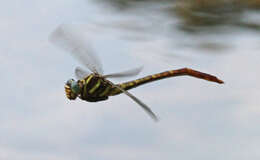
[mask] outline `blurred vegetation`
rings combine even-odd
[[[233,25],[239,27],[244,27],[258,31],[260,30],[260,22],[254,19],[250,21],[244,15],[246,12],[251,11],[257,12],[260,8],[260,0],[160,0],[160,2],[153,0],[98,0],[104,2],[115,8],[120,10],[120,11],[124,10],[133,9],[141,3],[149,5],[149,3],[161,3],[159,4],[167,3],[169,7],[166,9],[162,9],[162,12],[166,12],[170,17],[176,17],[180,20],[179,27],[184,30],[189,31],[197,31],[203,29],[199,27],[209,27],[225,25]]]
[[[145,2],[149,3],[151,2],[166,3],[164,2],[177,3],[175,2],[184,3],[190,5],[190,7],[204,9],[208,7],[212,8],[222,7],[226,6],[227,7],[232,7],[232,8],[236,6],[245,7],[243,8],[259,9],[260,7],[260,0],[159,0],[161,1],[155,0],[98,0],[105,2],[114,6],[117,7],[127,8],[132,7],[132,5],[136,4],[139,2]]]
[[[158,0],[98,0],[99,2],[103,2],[110,5],[115,8],[118,9],[122,10],[127,9],[131,9],[131,7],[136,7],[134,6],[138,5],[138,3],[142,2],[143,4],[143,2],[148,4],[152,2],[158,2]],[[172,2],[175,0],[160,0],[161,3],[168,2]]]
[[[195,26],[208,26],[231,25],[235,25],[239,27],[245,27],[257,30],[259,30],[260,26],[258,22],[247,21],[244,17],[244,14],[246,11],[253,10],[257,11],[260,6],[260,0],[209,0],[211,1],[205,0],[178,0],[173,8],[171,8],[171,12],[178,16],[183,22],[182,27],[187,29],[191,29]]]
[[[92,0],[96,2],[104,2],[106,9],[114,9],[116,15],[117,14],[127,13],[139,17],[145,17],[141,20],[147,20],[147,22],[142,21],[141,23],[152,23],[154,28],[158,27],[159,28],[164,25],[167,25],[167,35],[170,41],[175,39],[171,37],[176,37],[176,28],[189,34],[183,34],[190,37],[185,39],[195,38],[195,41],[186,41],[184,40],[179,42],[178,47],[191,48],[203,50],[208,53],[216,53],[218,54],[234,47],[232,43],[226,43],[222,38],[224,37],[211,38],[206,36],[209,34],[222,36],[226,34],[230,35],[238,33],[236,32],[241,30],[247,31],[260,32],[260,0],[158,0]],[[203,34],[204,38],[197,38]],[[156,31],[153,35],[159,35]],[[195,37],[190,38],[191,34]]]

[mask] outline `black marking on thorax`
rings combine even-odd
[[[88,101],[93,102],[104,100],[106,100],[108,97],[106,95],[100,96],[106,89],[108,84],[107,84],[106,80],[105,80],[101,77],[97,75],[92,74],[90,75],[84,79],[84,83],[81,94],[81,98]]]

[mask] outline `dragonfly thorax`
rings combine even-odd
[[[108,99],[108,97],[112,87],[111,84],[109,84],[107,80],[104,79],[101,75],[94,73],[92,73],[83,79],[78,81],[81,91],[79,97],[80,98],[87,101],[92,102],[102,101]]]

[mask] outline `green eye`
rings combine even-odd
[[[79,94],[80,90],[80,88],[77,82],[73,81],[69,84],[71,84],[71,89],[73,93],[78,94]]]

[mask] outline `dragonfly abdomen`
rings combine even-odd
[[[156,74],[150,75],[136,80],[130,81],[124,83],[118,84],[122,89],[127,90],[137,87],[144,84],[159,80],[172,77],[179,76],[186,76],[184,75],[191,76],[197,78],[202,79],[213,82],[220,83],[224,83],[223,81],[212,75],[187,68],[181,68],[183,69],[171,70],[167,71]],[[114,91],[109,95],[115,95],[121,93],[121,91],[115,88]]]
[[[125,90],[128,90],[139,86],[143,84],[151,82],[156,80],[160,80],[157,78],[159,78],[159,74],[155,74],[153,75],[148,76],[135,80],[129,81],[124,83],[118,84],[118,86]],[[113,87],[113,90],[110,91],[109,96],[113,96],[121,93],[123,92],[117,88]]]

